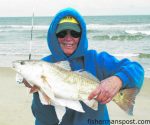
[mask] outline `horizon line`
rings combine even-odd
[[[81,15],[84,17],[92,17],[99,16],[103,17],[112,16],[150,16],[150,14],[124,14],[122,15],[118,14],[114,15],[116,14],[112,15]],[[23,16],[18,15],[20,16],[0,16],[0,18],[15,17],[13,18],[18,17],[32,17],[32,14],[31,16],[27,15]],[[35,19],[37,17],[54,17],[55,15],[54,16],[50,15],[51,16],[45,15],[36,15],[38,16],[34,15]]]

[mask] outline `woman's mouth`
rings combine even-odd
[[[72,43],[67,43],[69,42],[65,43],[61,43],[63,46],[68,47],[70,48],[74,46],[74,44]]]

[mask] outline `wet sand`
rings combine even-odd
[[[32,95],[29,95],[26,88],[22,85],[20,85],[16,84],[15,79],[15,70],[14,72],[11,68],[1,67],[0,68],[0,86],[1,84],[0,91],[0,97],[1,95],[0,104],[0,125],[34,125],[34,118],[31,111],[31,107]],[[113,120],[128,120],[132,119],[139,120],[150,120],[150,79],[146,78],[145,79],[144,84],[142,89],[140,93],[137,97],[135,104],[134,112],[134,116],[129,116],[120,109],[114,102],[110,102],[108,105],[108,106],[110,117]]]

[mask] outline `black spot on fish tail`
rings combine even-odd
[[[123,96],[123,94],[124,93],[120,92],[120,96]]]
[[[135,102],[136,95],[137,95],[139,91],[140,90],[136,88],[132,88],[130,89],[126,89],[122,90],[114,97],[113,101],[123,110],[128,114],[131,115],[133,115],[133,110]]]

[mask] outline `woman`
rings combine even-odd
[[[42,59],[47,62],[51,62],[53,63],[64,60],[68,60],[70,64],[72,71],[78,70],[82,69],[91,73],[101,81],[99,85],[89,96],[89,100],[95,97],[98,102],[99,102],[98,111],[94,111],[81,102],[85,113],[81,113],[67,108],[66,114],[64,116],[60,125],[86,125],[91,124],[88,119],[99,120],[109,120],[109,117],[106,105],[106,103],[110,102],[115,95],[120,89],[129,88],[136,88],[140,89],[142,85],[144,76],[144,72],[142,67],[136,62],[132,62],[127,59],[118,60],[113,56],[105,52],[98,52],[94,50],[88,50],[88,42],[87,38],[86,25],[82,16],[75,10],[70,8],[66,8],[57,13],[52,22],[49,28],[47,38],[48,45],[50,50],[52,54]],[[34,93],[33,96],[32,110],[35,117],[36,118],[35,123],[37,125],[58,125],[58,119],[57,119],[54,107],[50,105],[42,105],[39,99],[38,93]],[[26,86],[31,87],[25,81]]]

